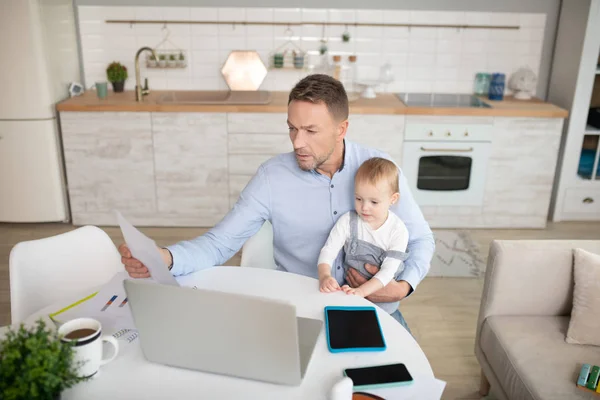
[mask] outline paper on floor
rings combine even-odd
[[[125,240],[134,258],[138,259],[148,268],[153,279],[158,283],[178,286],[179,284],[165,265],[157,246],[154,240],[150,239],[137,229],[124,218],[120,212],[116,211],[118,222]]]

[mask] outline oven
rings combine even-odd
[[[491,148],[492,124],[446,124],[416,123],[406,122],[403,154],[403,170],[416,202],[422,206],[481,206],[483,202],[489,157]]]

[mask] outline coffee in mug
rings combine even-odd
[[[100,322],[94,319],[88,318],[79,318],[67,322],[60,326],[58,333],[62,341],[73,345],[74,355],[73,361],[77,367],[77,375],[80,377],[93,377],[98,371],[100,366],[105,364],[113,360],[117,356],[119,348],[117,340],[111,336],[102,335],[102,330]],[[104,341],[110,343],[114,348],[113,354],[107,359],[102,358]]]

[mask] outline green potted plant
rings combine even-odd
[[[114,92],[123,92],[124,88],[125,81],[128,77],[127,68],[123,65],[117,62],[112,62],[108,67],[106,71],[107,73],[107,78],[112,84]]]
[[[159,57],[159,61],[158,63],[159,67],[163,67],[163,69],[166,65],[166,55],[164,54],[160,54]]]
[[[177,65],[177,58],[175,54],[170,54],[169,57],[169,59],[167,63],[169,67],[176,67]]]
[[[182,51],[181,53],[180,51],[177,63],[179,67],[185,67],[186,65],[185,57]]]
[[[0,342],[0,397],[5,400],[37,399],[50,400],[60,399],[61,392],[84,380],[76,375],[77,365],[73,364],[73,349],[71,345],[61,341],[56,332],[47,328],[44,320],[39,319],[34,326],[27,328],[22,324],[18,328],[10,328],[5,337]]]
[[[153,68],[157,66],[158,64],[158,62],[155,57],[154,54],[150,54],[148,57],[147,62],[147,67]]]

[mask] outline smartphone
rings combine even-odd
[[[406,367],[402,362],[396,364],[382,365],[357,368],[344,369],[344,375],[352,379],[354,388],[357,389],[373,389],[398,386],[411,384],[413,379]]]

